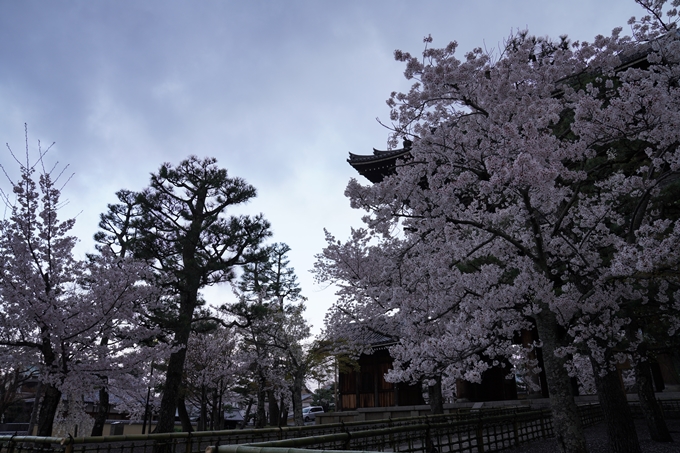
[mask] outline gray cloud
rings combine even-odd
[[[557,36],[566,32],[574,38],[589,40],[597,33],[607,34],[615,25],[624,25],[630,15],[640,14],[633,1],[456,1],[354,1],[338,2],[302,1],[97,1],[47,2],[43,1],[0,2],[0,139],[23,151],[23,123],[28,122],[31,147],[39,140],[57,142],[48,160],[68,163],[76,174],[64,191],[70,202],[63,215],[79,215],[75,233],[81,238],[80,253],[91,250],[98,217],[120,188],[141,189],[148,183],[148,175],[164,161],[177,162],[190,154],[215,157],[234,175],[241,176],[258,188],[259,197],[245,209],[251,212],[263,212],[272,222],[276,241],[288,242],[292,248],[291,256],[309,300],[308,313],[318,332],[324,312],[333,299],[332,289],[315,288],[307,271],[323,245],[323,226],[345,238],[351,225],[359,226],[361,213],[352,212],[342,194],[348,178],[356,176],[345,161],[348,151],[360,153],[384,146],[388,133],[375,122],[375,117],[389,118],[385,100],[391,91],[408,89],[401,64],[394,61],[391,53],[398,47],[416,54],[423,48],[422,37],[431,33],[439,47],[456,38],[463,52],[480,45],[496,49],[512,29],[528,27],[533,34]],[[9,154],[0,152],[0,162],[11,168]],[[210,292],[212,298],[230,297],[228,291]]]

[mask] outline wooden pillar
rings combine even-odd
[[[355,409],[358,409],[363,406],[361,406],[361,383],[362,385],[361,378],[361,368],[360,366],[358,371],[354,371],[355,377],[356,399],[356,405]]]
[[[374,407],[380,407],[379,396],[379,365],[376,352],[375,351],[372,357],[373,359],[373,376],[374,398]]]
[[[678,362],[677,358],[670,354],[666,353],[659,353],[656,358],[659,366],[661,376],[663,379],[664,391],[680,391],[680,375],[677,362]]]

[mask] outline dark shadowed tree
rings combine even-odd
[[[269,224],[262,216],[226,216],[226,211],[231,207],[245,203],[256,195],[256,189],[242,179],[229,177],[226,169],[219,168],[214,158],[201,159],[191,156],[176,166],[166,163],[151,178],[149,187],[138,193],[121,191],[117,194],[121,203],[109,206],[108,212],[102,215],[97,240],[102,246],[131,251],[135,257],[145,260],[156,272],[158,284],[165,289],[165,305],[156,320],[172,334],[172,343],[178,348],[169,358],[156,432],[172,432],[174,425],[175,412],[182,403],[182,383],[187,344],[194,325],[199,320],[198,309],[203,303],[199,296],[199,289],[212,285],[232,281],[236,267],[259,260],[258,250],[263,240],[270,235]],[[186,412],[180,407],[180,415]]]
[[[264,249],[266,260],[246,266],[236,288],[241,303],[223,307],[249,327],[242,329],[244,351],[249,353],[257,387],[257,401],[256,426],[261,427],[265,425],[265,398],[269,403],[270,425],[284,424],[288,411],[286,401],[290,400],[296,425],[303,425],[301,394],[306,380],[322,366],[328,352],[316,343],[309,345],[303,344],[310,337],[310,328],[303,316],[305,308],[294,268],[290,267],[287,255],[290,249],[286,244],[278,243]],[[275,388],[280,396],[280,407],[277,402]]]

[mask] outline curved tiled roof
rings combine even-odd
[[[382,181],[384,177],[394,173],[397,160],[401,158],[406,158],[410,156],[410,146],[394,150],[388,150],[386,151],[373,149],[373,155],[360,155],[349,152],[348,163],[356,170],[370,181],[374,183]]]

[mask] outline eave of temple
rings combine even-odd
[[[373,183],[381,182],[385,177],[394,173],[398,159],[407,158],[410,154],[410,146],[395,150],[385,151],[373,149],[373,155],[359,155],[350,152],[348,162],[356,171]]]
[[[380,183],[385,177],[395,173],[396,164],[398,159],[407,159],[410,157],[411,141],[405,138],[403,147],[399,149],[386,151],[373,149],[373,155],[359,155],[350,152],[348,162],[357,172],[373,183]],[[636,53],[622,57],[622,62],[620,66],[616,68],[617,72],[633,67],[641,68],[649,66],[647,59],[650,47],[644,47]],[[578,76],[567,78],[557,83],[557,88],[553,94],[557,98],[563,94],[563,89],[560,85],[572,83],[578,83]],[[591,77],[591,74],[585,72],[584,77]],[[680,30],[674,33],[680,34]]]

